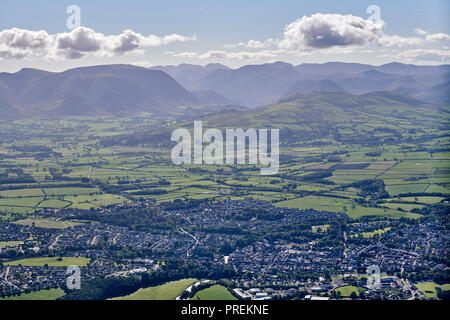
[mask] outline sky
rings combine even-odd
[[[45,0],[2,0],[0,4],[0,72],[15,72],[26,67],[37,68],[52,71],[60,71],[79,66],[122,63],[144,66],[190,63],[195,64],[221,63],[235,68],[243,65],[282,61],[294,64],[336,61],[365,63],[378,65],[395,61],[416,64],[447,64],[450,60],[450,2],[445,0],[410,1],[400,0],[347,0],[338,1],[264,0],[208,0],[125,1]],[[74,11],[67,8],[75,5],[78,9]]]

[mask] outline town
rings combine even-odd
[[[376,298],[403,299],[426,298],[413,283],[422,280],[431,280],[446,272],[445,263],[438,258],[448,256],[449,237],[443,218],[429,219],[420,224],[408,220],[368,221],[353,223],[343,214],[294,209],[278,208],[267,202],[255,200],[215,202],[201,201],[177,208],[151,207],[146,202],[128,206],[124,205],[88,212],[64,209],[42,213],[45,227],[1,222],[2,240],[15,244],[0,248],[0,257],[3,261],[15,259],[15,263],[3,262],[0,267],[1,293],[3,297],[40,290],[65,287],[67,267],[57,265],[67,257],[75,257],[73,264],[81,266],[82,283],[96,279],[140,277],[144,274],[164,273],[170,260],[195,264],[207,277],[229,271],[228,286],[239,299],[278,299],[318,297],[338,298],[341,287],[359,288],[355,298],[367,299]],[[381,269],[381,290],[365,289],[367,278],[366,269],[373,264]],[[54,261],[40,267],[20,263],[34,257],[54,257]],[[149,213],[158,224],[143,224],[138,230],[132,226]],[[386,231],[371,237],[363,236],[375,230]],[[62,224],[62,228],[52,229],[52,224]],[[265,210],[272,212],[270,217],[264,215]],[[431,274],[423,270],[435,270]]]

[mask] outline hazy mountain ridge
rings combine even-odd
[[[77,68],[58,73],[32,69],[23,69],[16,73],[0,73],[0,116],[4,119],[17,119],[39,117],[47,118],[73,116],[88,116],[147,112],[170,113],[182,106],[200,106],[208,112],[218,111],[216,107],[241,105],[253,108],[273,104],[293,96],[304,95],[314,92],[339,92],[357,95],[381,91],[399,91],[421,100],[445,104],[450,102],[450,65],[430,66],[419,66],[394,63],[378,66],[350,63],[333,62],[321,64],[302,64],[297,66],[282,62],[276,62],[259,65],[247,65],[237,69],[232,69],[220,64],[211,64],[204,66],[184,64],[177,66],[161,66],[146,68],[128,65],[107,65]],[[190,91],[183,87],[183,83]]]
[[[182,84],[186,84],[187,89],[204,90],[212,90],[242,105],[252,108],[274,103],[293,94],[304,94],[315,91],[343,91],[358,95],[375,91],[401,91],[418,98],[441,103],[448,103],[448,95],[445,89],[438,86],[448,87],[450,77],[450,65],[430,66],[420,66],[397,63],[391,63],[379,66],[354,63],[331,62],[320,64],[311,64],[307,63],[295,66],[291,64],[282,62],[275,62],[258,65],[248,65],[235,69],[231,69],[221,65],[214,67],[208,65],[204,67],[184,64],[177,66],[153,67],[167,72]],[[429,93],[430,89],[436,86],[441,89],[434,89],[433,94]],[[189,73],[189,81],[186,80],[185,73]]]
[[[0,101],[4,103],[0,107],[1,115],[6,119],[19,119],[31,116],[54,117],[115,114],[146,111],[169,112],[172,108],[183,105],[199,104],[194,95],[186,90],[165,72],[126,65],[110,65],[78,68],[59,73],[51,73],[39,70],[24,69],[14,74],[0,73]],[[10,110],[14,110],[12,118]]]
[[[217,70],[229,70],[230,68],[226,66],[219,63],[212,63],[204,66],[188,64],[181,64],[177,66],[170,65],[166,66],[157,66],[148,68],[151,70],[157,70],[162,71],[168,74],[175,79],[184,87],[188,90],[195,91],[200,91],[203,89],[200,84],[209,74]]]
[[[393,68],[393,73],[389,73],[390,69],[387,65],[376,67],[367,65],[334,63],[319,65],[301,65],[296,67],[286,64],[281,68],[274,68],[272,64],[257,66],[253,69],[245,67],[237,70],[230,70],[226,73],[222,71],[216,71],[207,78],[206,87],[240,102],[247,106],[252,107],[273,103],[284,97],[297,93],[306,93],[314,91],[330,91],[331,87],[325,86],[321,88],[320,82],[329,81],[328,84],[334,83],[333,90],[346,91],[353,94],[362,94],[375,91],[390,91],[397,90],[406,92],[416,97],[436,102],[442,102],[449,101],[444,89],[439,91],[434,95],[430,96],[428,92],[431,87],[447,83],[450,78],[450,66],[438,66],[434,67],[391,64]],[[255,81],[263,71],[267,76],[263,81]],[[251,96],[252,92],[257,92],[256,97]]]

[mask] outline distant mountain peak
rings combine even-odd
[[[197,99],[167,74],[161,71],[148,69],[131,65],[117,64],[77,68],[58,73],[50,73],[38,70],[22,70],[17,73],[0,77],[0,87],[4,87],[0,94],[8,96],[0,98],[0,100],[11,101],[6,105],[0,105],[0,117],[2,113],[2,109],[8,111],[4,118],[25,118],[38,115],[44,117],[56,117],[92,115],[97,115],[145,112],[168,112],[172,109],[181,106],[198,104]],[[16,111],[13,117],[10,111],[12,107]]]

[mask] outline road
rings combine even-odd
[[[58,235],[55,239],[53,243],[48,247],[49,250],[53,250],[55,246],[59,240],[62,236],[63,235]]]
[[[193,235],[189,233],[182,228],[180,228],[181,232],[189,236],[195,240],[195,243],[191,249],[187,251],[187,257],[191,256],[190,255],[190,251],[193,251],[198,244],[199,244],[199,240]]]

